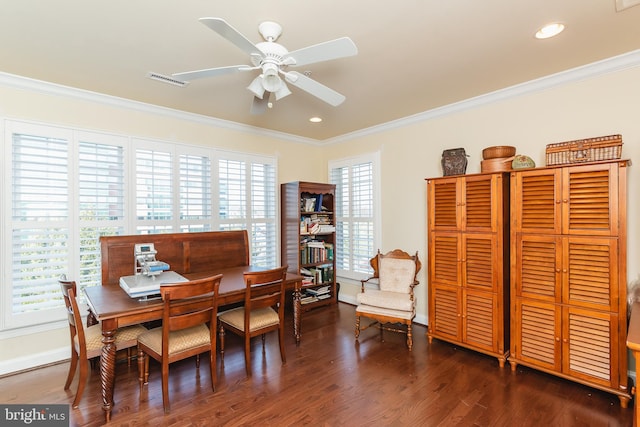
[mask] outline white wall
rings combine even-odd
[[[515,145],[519,154],[529,155],[540,165],[544,165],[545,144],[575,139],[618,133],[623,135],[623,158],[630,158],[635,165],[629,171],[628,228],[628,279],[631,284],[640,280],[640,232],[637,219],[640,213],[640,198],[638,181],[640,161],[640,66],[588,77],[581,69],[568,74],[582,78],[552,79],[545,84],[535,82],[446,108],[333,141],[322,147],[298,142],[286,136],[229,126],[209,120],[169,114],[161,109],[120,105],[114,101],[109,105],[93,100],[91,96],[81,99],[34,90],[3,86],[0,78],[0,118],[21,118],[49,123],[187,143],[203,144],[240,151],[277,155],[279,159],[279,182],[299,180],[327,181],[327,160],[381,151],[382,201],[382,251],[398,248],[419,252],[424,265],[426,258],[426,191],[425,178],[441,176],[440,157],[444,149],[463,147],[469,156],[468,173],[479,173],[482,148],[494,145]],[[27,336],[0,334],[0,374],[36,365],[39,361],[68,358],[68,338],[64,329]],[[426,266],[418,276],[421,284],[417,289],[418,309],[417,322],[427,324]],[[356,291],[355,284],[341,280],[341,299],[353,302]],[[18,363],[39,349],[40,357],[32,356],[29,363]],[[38,349],[30,348],[28,343],[37,341]],[[309,158],[320,159],[312,163],[300,161]]]
[[[628,281],[632,283],[640,280],[640,231],[637,220],[640,214],[640,186],[638,182],[640,160],[640,66],[530,92],[513,90],[488,96],[493,102],[473,100],[448,109],[446,113],[434,114],[430,118],[402,127],[389,126],[390,129],[327,147],[325,154],[329,159],[345,157],[380,150],[382,165],[382,252],[399,247],[410,252],[418,250],[424,266],[427,257],[426,232],[426,187],[425,178],[443,176],[440,164],[442,150],[463,147],[469,156],[467,173],[480,173],[481,149],[495,145],[515,145],[518,153],[532,157],[538,166],[545,166],[544,152],[547,144],[564,141],[620,133],[623,137],[622,157],[631,159],[634,165],[629,169],[628,214]],[[417,322],[427,324],[426,267],[419,274],[420,285],[417,289]],[[341,298],[352,302],[359,285],[341,280]]]

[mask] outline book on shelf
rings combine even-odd
[[[304,264],[310,264],[328,262],[333,260],[334,255],[333,244],[321,241],[309,240],[304,239],[301,243],[300,250],[300,262]]]
[[[318,296],[330,293],[332,287],[328,286],[323,286],[323,287],[308,289],[305,290],[307,294],[312,294],[310,295]]]
[[[308,304],[314,302],[319,301],[318,297],[314,296],[304,296],[300,298],[300,303],[304,305],[304,304]]]
[[[315,210],[316,212],[320,212],[322,210],[323,200],[323,194],[318,194],[316,197]]]
[[[321,248],[325,249],[325,242],[321,241],[313,240],[309,241],[308,241],[304,244],[308,247]]]
[[[314,283],[318,285],[325,283],[329,283],[333,281],[333,266],[329,264],[330,265],[323,265],[307,269],[313,274],[314,279]]]
[[[301,201],[301,208],[303,212],[313,212],[315,208],[316,202],[316,198],[303,198]]]
[[[330,224],[318,224],[318,233],[316,234],[328,233],[326,234],[335,232],[336,229],[335,226],[334,226]]]

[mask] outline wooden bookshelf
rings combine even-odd
[[[335,185],[331,184],[295,181],[281,184],[281,265],[288,265],[288,271],[305,276],[301,292],[301,302],[300,309],[304,311],[338,302],[335,275],[335,254],[336,244],[335,221]]]

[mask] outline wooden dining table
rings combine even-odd
[[[114,405],[113,401],[115,377],[116,347],[114,343],[116,330],[122,327],[162,319],[163,303],[160,298],[131,298],[120,286],[93,286],[85,288],[85,293],[90,310],[97,320],[101,322],[103,336],[102,340],[103,346],[100,361],[101,387],[103,406],[107,423],[111,418],[111,412]],[[243,273],[251,271],[260,271],[266,268],[248,265],[237,267],[219,269],[215,271],[183,274],[187,279],[192,280],[219,274],[223,275],[219,291],[219,306],[243,302],[245,293],[245,285]],[[300,343],[300,319],[301,315],[300,292],[302,285],[302,276],[291,273],[287,273],[285,284],[286,290],[293,290],[294,332],[296,342]],[[194,298],[193,304],[197,304],[199,300]]]

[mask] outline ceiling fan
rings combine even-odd
[[[256,70],[260,71],[247,88],[254,96],[251,112],[258,115],[266,110],[271,94],[278,100],[292,93],[285,83],[289,83],[333,106],[338,106],[345,100],[345,96],[310,78],[306,74],[288,70],[289,67],[297,67],[334,59],[356,55],[358,49],[350,38],[344,37],[303,48],[290,52],[276,41],[282,32],[282,27],[277,23],[268,21],[260,24],[258,29],[265,41],[254,44],[222,18],[205,17],[198,20],[248,54],[252,65],[238,65],[183,72],[172,74],[175,79],[188,80]]]

